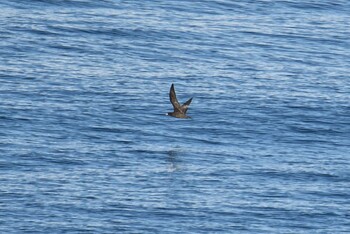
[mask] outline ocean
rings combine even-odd
[[[0,233],[270,233],[350,233],[350,1],[312,0],[301,1],[291,0],[212,0],[129,1],[125,0],[1,0],[0,8]],[[174,84],[180,103],[194,97],[187,114],[192,119],[179,119],[165,115],[173,110],[169,97],[170,84]]]

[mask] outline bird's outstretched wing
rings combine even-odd
[[[174,112],[183,112],[181,106],[178,101],[176,95],[174,87],[174,84],[172,84],[170,90],[169,94],[170,100],[170,101],[172,104],[174,108]]]

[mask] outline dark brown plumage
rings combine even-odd
[[[182,105],[178,102],[175,91],[174,84],[172,84],[170,90],[169,94],[170,102],[172,103],[174,110],[173,112],[169,112],[168,115],[173,117],[180,118],[191,118],[191,117],[186,115],[186,113],[192,100],[192,98],[191,98]]]

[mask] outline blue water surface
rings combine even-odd
[[[204,1],[182,0],[156,1],[88,0],[2,0],[0,7],[0,233],[350,233],[350,1],[278,0],[237,1],[225,0]],[[168,94],[171,83],[174,83],[180,103],[194,97],[188,113],[192,119],[177,119],[164,115],[172,110]]]

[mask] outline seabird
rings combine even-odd
[[[192,100],[192,98],[191,98],[182,105],[178,102],[175,91],[174,84],[172,84],[169,92],[170,102],[172,103],[174,110],[175,111],[167,113],[167,115],[178,118],[191,118],[191,117],[186,115],[186,113]]]

